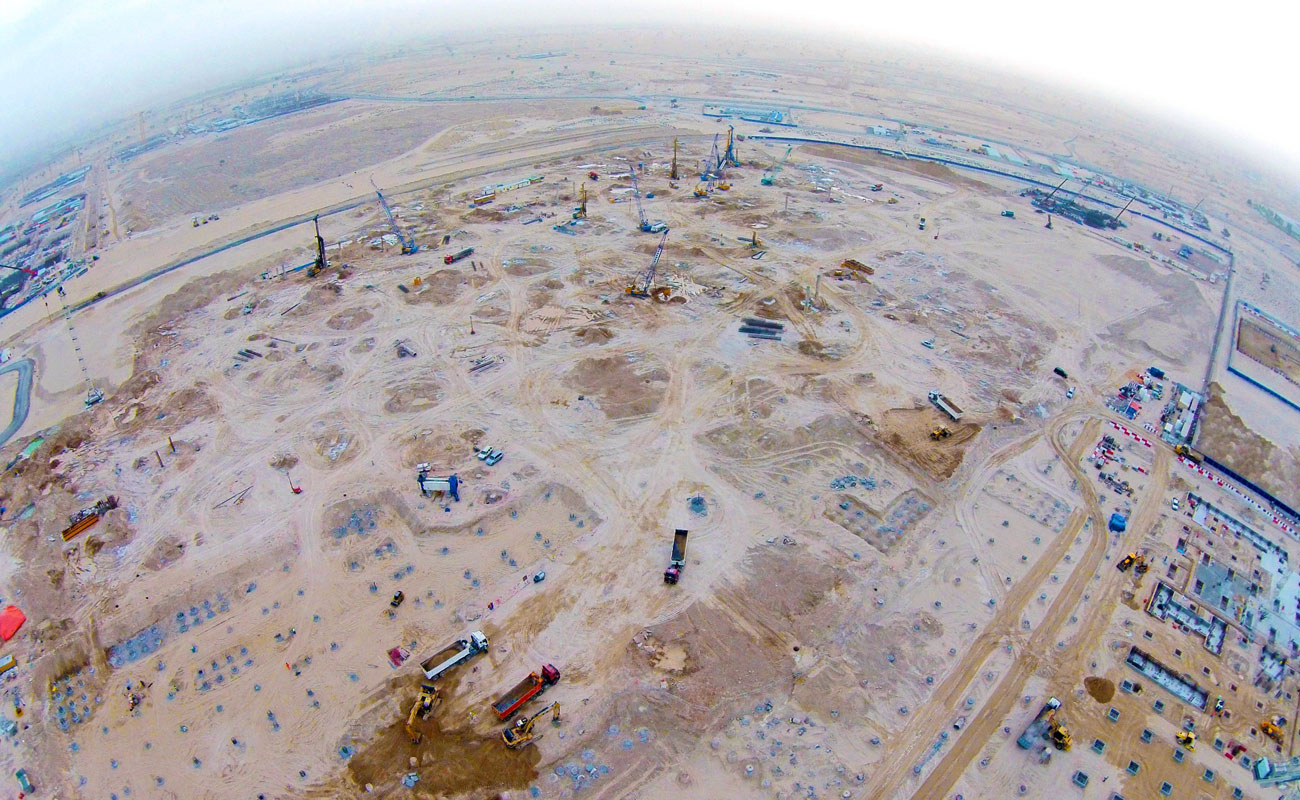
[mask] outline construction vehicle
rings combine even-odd
[[[669,232],[665,229],[660,240],[649,265],[643,273],[625,290],[628,295],[645,298],[650,297],[657,269],[657,265],[664,251]]]
[[[93,505],[82,509],[69,517],[70,524],[62,533],[63,541],[67,542],[92,527],[108,512],[118,507],[118,499],[111,495]]]
[[[918,229],[922,231],[926,229],[926,218],[920,218],[919,220]]]
[[[418,246],[412,237],[403,232],[399,226],[393,213],[386,200],[372,178],[371,179],[372,187],[374,187],[380,204],[386,216],[393,233],[399,240],[401,245],[401,254],[406,255],[415,254],[418,250]]]
[[[1175,446],[1175,453],[1197,464],[1201,463],[1203,458],[1198,452],[1194,450],[1186,444],[1180,444]]]
[[[530,700],[544,692],[560,679],[560,673],[554,665],[548,663],[538,671],[534,671],[495,702],[492,707],[499,719],[506,720]]]
[[[677,584],[685,564],[685,557],[687,545],[688,530],[682,529],[676,529],[674,535],[670,563],[664,574],[664,582],[668,584]]]
[[[1145,554],[1138,554],[1135,560],[1134,569],[1135,574],[1140,576],[1148,572],[1149,568]]]
[[[588,179],[592,181],[599,181],[599,176],[596,171],[589,171],[588,175]]]
[[[883,183],[875,183],[871,188],[871,192],[878,192],[883,191],[884,186]]]
[[[1014,211],[1008,210],[1003,210],[1001,213],[1001,217],[1012,218],[1015,216]]]
[[[421,663],[421,668],[428,681],[434,681],[451,669],[479,654],[487,651],[489,647],[489,639],[480,631],[473,631],[468,638],[459,639],[436,653]]]
[[[938,408],[946,414],[954,421],[958,421],[962,418],[963,410],[937,390],[931,390],[928,395],[929,400]]]
[[[587,205],[588,195],[585,187],[585,183],[580,184],[578,197],[579,205],[573,212],[573,219],[583,219],[587,217]]]
[[[1072,737],[1068,728],[1053,716],[1049,721],[1048,733],[1048,737],[1057,750],[1062,751],[1069,751],[1072,745]]]
[[[952,433],[950,429],[945,426],[941,426],[934,429],[930,432],[930,438],[933,440],[942,440],[950,437]]]
[[[640,193],[635,171],[632,171],[631,175],[634,197],[639,219],[639,230],[643,232],[660,233],[665,233],[668,229],[665,223],[658,221],[653,223],[649,222],[644,211],[641,201]]]
[[[548,712],[552,713],[552,721],[554,725],[560,725],[560,704],[557,702],[528,717],[521,717],[510,727],[503,730],[502,735],[502,740],[508,748],[515,749],[525,746],[535,740],[537,736],[534,731],[536,721]]]
[[[397,608],[404,602],[405,596],[403,591],[396,591],[390,601],[390,606],[393,608]]]
[[[469,247],[448,255],[444,256],[444,263],[449,265],[465,258],[473,254],[475,248]]]
[[[1060,707],[1060,701],[1054,697],[1050,697],[1017,740],[1018,746],[1027,750],[1036,747],[1037,743],[1046,735],[1055,717],[1055,713]]]
[[[851,258],[843,260],[840,267],[862,272],[868,275],[874,275],[874,268],[855,259]]]
[[[758,249],[763,247],[764,243],[757,236],[756,231],[752,233],[750,238],[747,243],[751,249]]]
[[[1194,751],[1197,738],[1195,733],[1190,731],[1177,731],[1176,736],[1177,742],[1189,751]]]
[[[1129,553],[1118,562],[1116,566],[1119,571],[1126,572],[1131,568],[1138,558],[1138,553]]]
[[[319,275],[322,271],[328,267],[328,261],[326,257],[324,241],[319,232],[319,227],[318,216],[314,216],[313,220],[315,228],[315,237],[317,252],[316,258],[312,266],[308,269],[307,273],[308,277],[313,278]]]
[[[1282,728],[1285,724],[1285,719],[1274,716],[1274,718],[1261,721],[1260,726],[1261,732],[1280,746],[1285,746]]]
[[[699,198],[704,198],[708,197],[713,186],[712,179],[696,186],[693,193],[694,197]]]
[[[785,162],[792,152],[793,146],[789,146],[782,158],[760,179],[761,185],[770,186],[774,184],[774,179],[775,173],[780,172]]]
[[[419,694],[412,706],[405,727],[407,733],[413,744],[419,744],[422,739],[422,733],[414,729],[416,718],[425,719],[442,700],[441,696],[434,683],[422,683]]]

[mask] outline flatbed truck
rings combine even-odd
[[[560,674],[557,668],[551,664],[547,664],[538,671],[533,672],[506,693],[493,704],[493,710],[501,720],[507,719],[531,699],[541,694],[548,688],[558,682]]]
[[[685,557],[687,544],[688,530],[676,529],[673,541],[670,563],[664,574],[664,582],[670,584],[677,584],[685,564]]]
[[[454,253],[444,256],[444,264],[452,264],[473,254],[474,250],[472,247],[468,247]]]
[[[459,639],[423,661],[420,666],[427,680],[432,681],[437,679],[448,671],[476,655],[487,651],[489,646],[488,638],[480,631],[473,631],[467,638]]]

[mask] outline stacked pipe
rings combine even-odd
[[[782,323],[774,322],[750,317],[744,318],[739,331],[754,339],[781,341],[781,336],[784,327]]]

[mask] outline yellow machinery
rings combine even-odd
[[[1127,572],[1129,568],[1131,568],[1139,556],[1135,553],[1129,553],[1118,562],[1117,569],[1122,572]]]
[[[578,197],[580,205],[573,215],[573,219],[581,219],[587,217],[587,203],[588,195],[585,187],[585,183],[580,185]]]
[[[1202,458],[1199,453],[1193,450],[1185,444],[1180,444],[1175,447],[1175,453],[1199,464],[1201,462]]]
[[[1134,572],[1138,575],[1144,575],[1149,569],[1145,554],[1138,554],[1135,561]]]
[[[756,232],[751,233],[751,239],[748,245],[755,250],[764,246],[763,242],[758,238]]]
[[[414,744],[418,744],[422,739],[422,734],[414,729],[414,725],[417,718],[422,719],[426,718],[441,701],[441,696],[435,685],[431,683],[421,683],[420,692],[412,707],[406,723],[406,731]]]
[[[937,440],[945,439],[951,436],[951,430],[945,426],[940,426],[930,432],[930,439]]]
[[[678,154],[678,140],[675,137],[673,145],[673,158],[669,178],[673,181],[677,181],[679,176],[678,171],[677,152]]]
[[[319,275],[328,265],[328,261],[326,257],[324,241],[319,232],[319,228],[318,215],[313,220],[315,227],[315,237],[317,252],[316,258],[313,264],[307,271],[308,276],[313,278]]]
[[[1284,741],[1281,727],[1271,720],[1263,720],[1260,724],[1260,728],[1262,732],[1280,746],[1284,746]]]
[[[697,198],[704,198],[709,196],[709,188],[707,184],[699,184],[694,190],[694,196]]]
[[[1072,737],[1068,728],[1053,717],[1050,721],[1050,726],[1048,732],[1049,737],[1055,747],[1061,751],[1068,751],[1072,745]]]
[[[518,718],[513,725],[503,730],[502,739],[506,746],[512,749],[516,749],[525,746],[533,741],[538,736],[534,732],[535,722],[548,712],[553,714],[552,721],[557,727],[560,723],[560,705],[557,701],[550,706],[544,708],[531,716]]]
[[[1196,733],[1187,731],[1179,731],[1176,735],[1178,743],[1190,751],[1194,751],[1196,742]]]

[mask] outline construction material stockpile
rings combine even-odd
[[[752,339],[760,339],[780,341],[784,326],[780,323],[754,318],[744,318],[739,331],[747,335]]]

